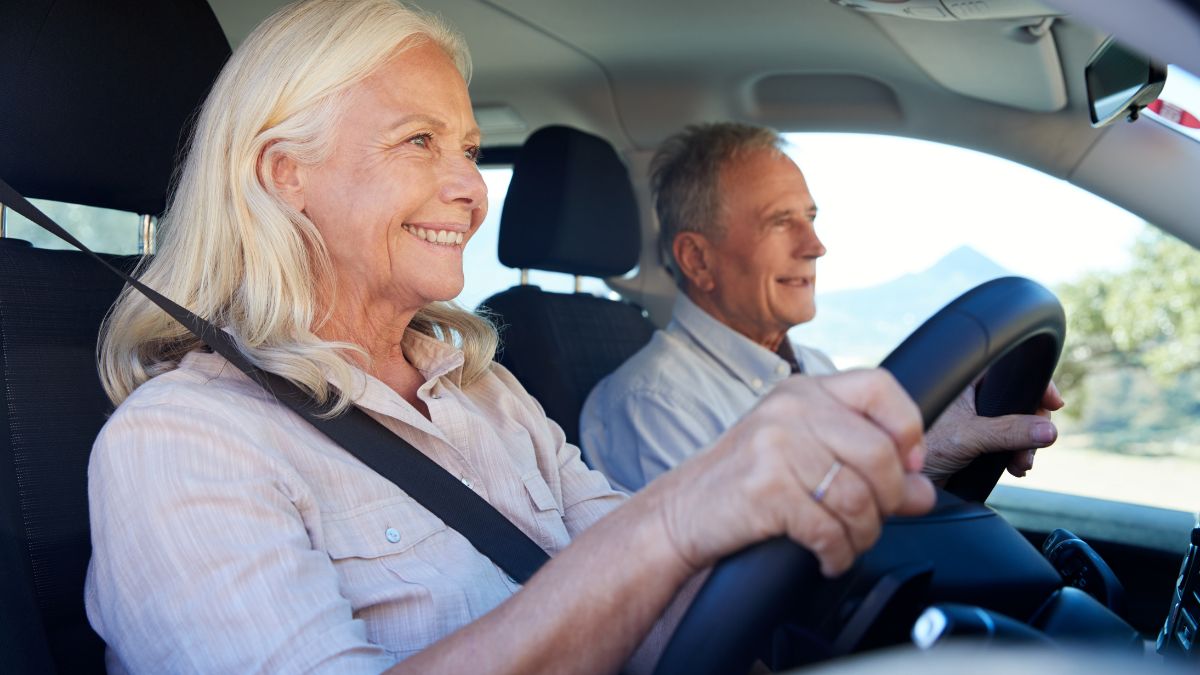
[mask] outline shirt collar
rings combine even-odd
[[[784,359],[719,321],[696,305],[683,291],[676,294],[671,323],[666,330],[679,334],[684,334],[753,391],[761,393],[791,374],[791,367]]]
[[[402,343],[404,353],[409,362],[425,376],[428,383],[444,376],[457,387],[461,386],[462,372],[465,360],[462,350],[446,342],[410,329],[405,333]]]
[[[401,345],[406,359],[423,374],[426,380],[418,389],[418,396],[423,397],[441,395],[446,391],[443,381],[447,381],[457,388],[461,385],[462,367],[464,363],[464,356],[461,350],[449,344],[410,329],[404,335]],[[435,437],[445,439],[440,429],[421,414],[398,393],[380,380],[352,364],[354,383],[354,403],[361,408],[399,420]]]
[[[465,360],[462,350],[450,344],[410,329],[404,335],[401,345],[406,358],[422,373],[426,380],[418,389],[419,393],[432,393],[442,387],[443,378],[457,388],[461,386],[462,370]],[[440,430],[404,400],[400,395],[378,379],[351,363],[352,378],[351,387],[355,404],[365,409],[404,421],[426,432],[441,437]],[[215,353],[191,352],[184,357],[191,367],[211,377],[228,376],[252,382],[245,374]],[[271,395],[263,390],[265,396]]]

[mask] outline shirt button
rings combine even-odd
[[[401,535],[399,531],[394,528],[387,528],[385,531],[385,536],[387,540],[391,543],[397,543],[401,540]]]
[[[755,378],[751,383],[753,388],[757,390],[757,389],[761,389],[763,385],[763,381],[759,378]]]
[[[777,366],[776,371],[779,375],[786,375],[790,373],[791,369],[789,365],[782,363]]]
[[[431,396],[431,398],[435,399],[439,399],[441,398],[441,394],[439,393],[433,393]]]
[[[463,475],[460,479],[463,485],[469,488],[473,488],[473,482],[468,478]]]

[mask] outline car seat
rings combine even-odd
[[[86,621],[83,599],[84,576],[90,552],[86,467],[91,446],[111,407],[100,386],[94,363],[98,325],[123,285],[120,280],[82,253],[39,249],[16,239],[0,239],[0,530],[0,670],[12,673],[104,673],[104,645]],[[0,6],[0,176],[26,196],[149,214],[161,213],[185,126],[231,51],[223,32],[204,0],[28,0]],[[132,268],[138,257],[114,258],[121,267]]]
[[[640,251],[639,217],[629,174],[612,146],[601,138],[565,126],[549,126],[532,133],[518,154],[501,216],[498,257],[505,266],[523,270],[533,269],[605,278],[625,274],[636,265]],[[481,305],[499,327],[502,342],[497,361],[508,368],[563,429],[568,442],[579,443],[579,415],[585,399],[594,385],[649,341],[655,327],[637,304],[580,293],[555,293],[524,283],[487,298]]]

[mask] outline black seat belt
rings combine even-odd
[[[321,411],[309,395],[292,382],[255,366],[247,360],[227,333],[126,274],[93,252],[0,179],[0,203],[11,209],[95,259],[149,299],[209,346],[341,447],[394,484],[460,534],[516,582],[523,584],[549,559],[548,554],[494,507],[426,455],[355,406],[335,418],[318,418]]]

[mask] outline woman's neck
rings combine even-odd
[[[416,309],[400,309],[388,303],[342,302],[331,317],[315,333],[324,340],[348,342],[363,347],[368,357],[352,356],[358,366],[397,392],[426,418],[430,417],[427,407],[417,396],[417,391],[426,378],[407,358],[403,350],[403,340],[409,324],[416,313]]]

